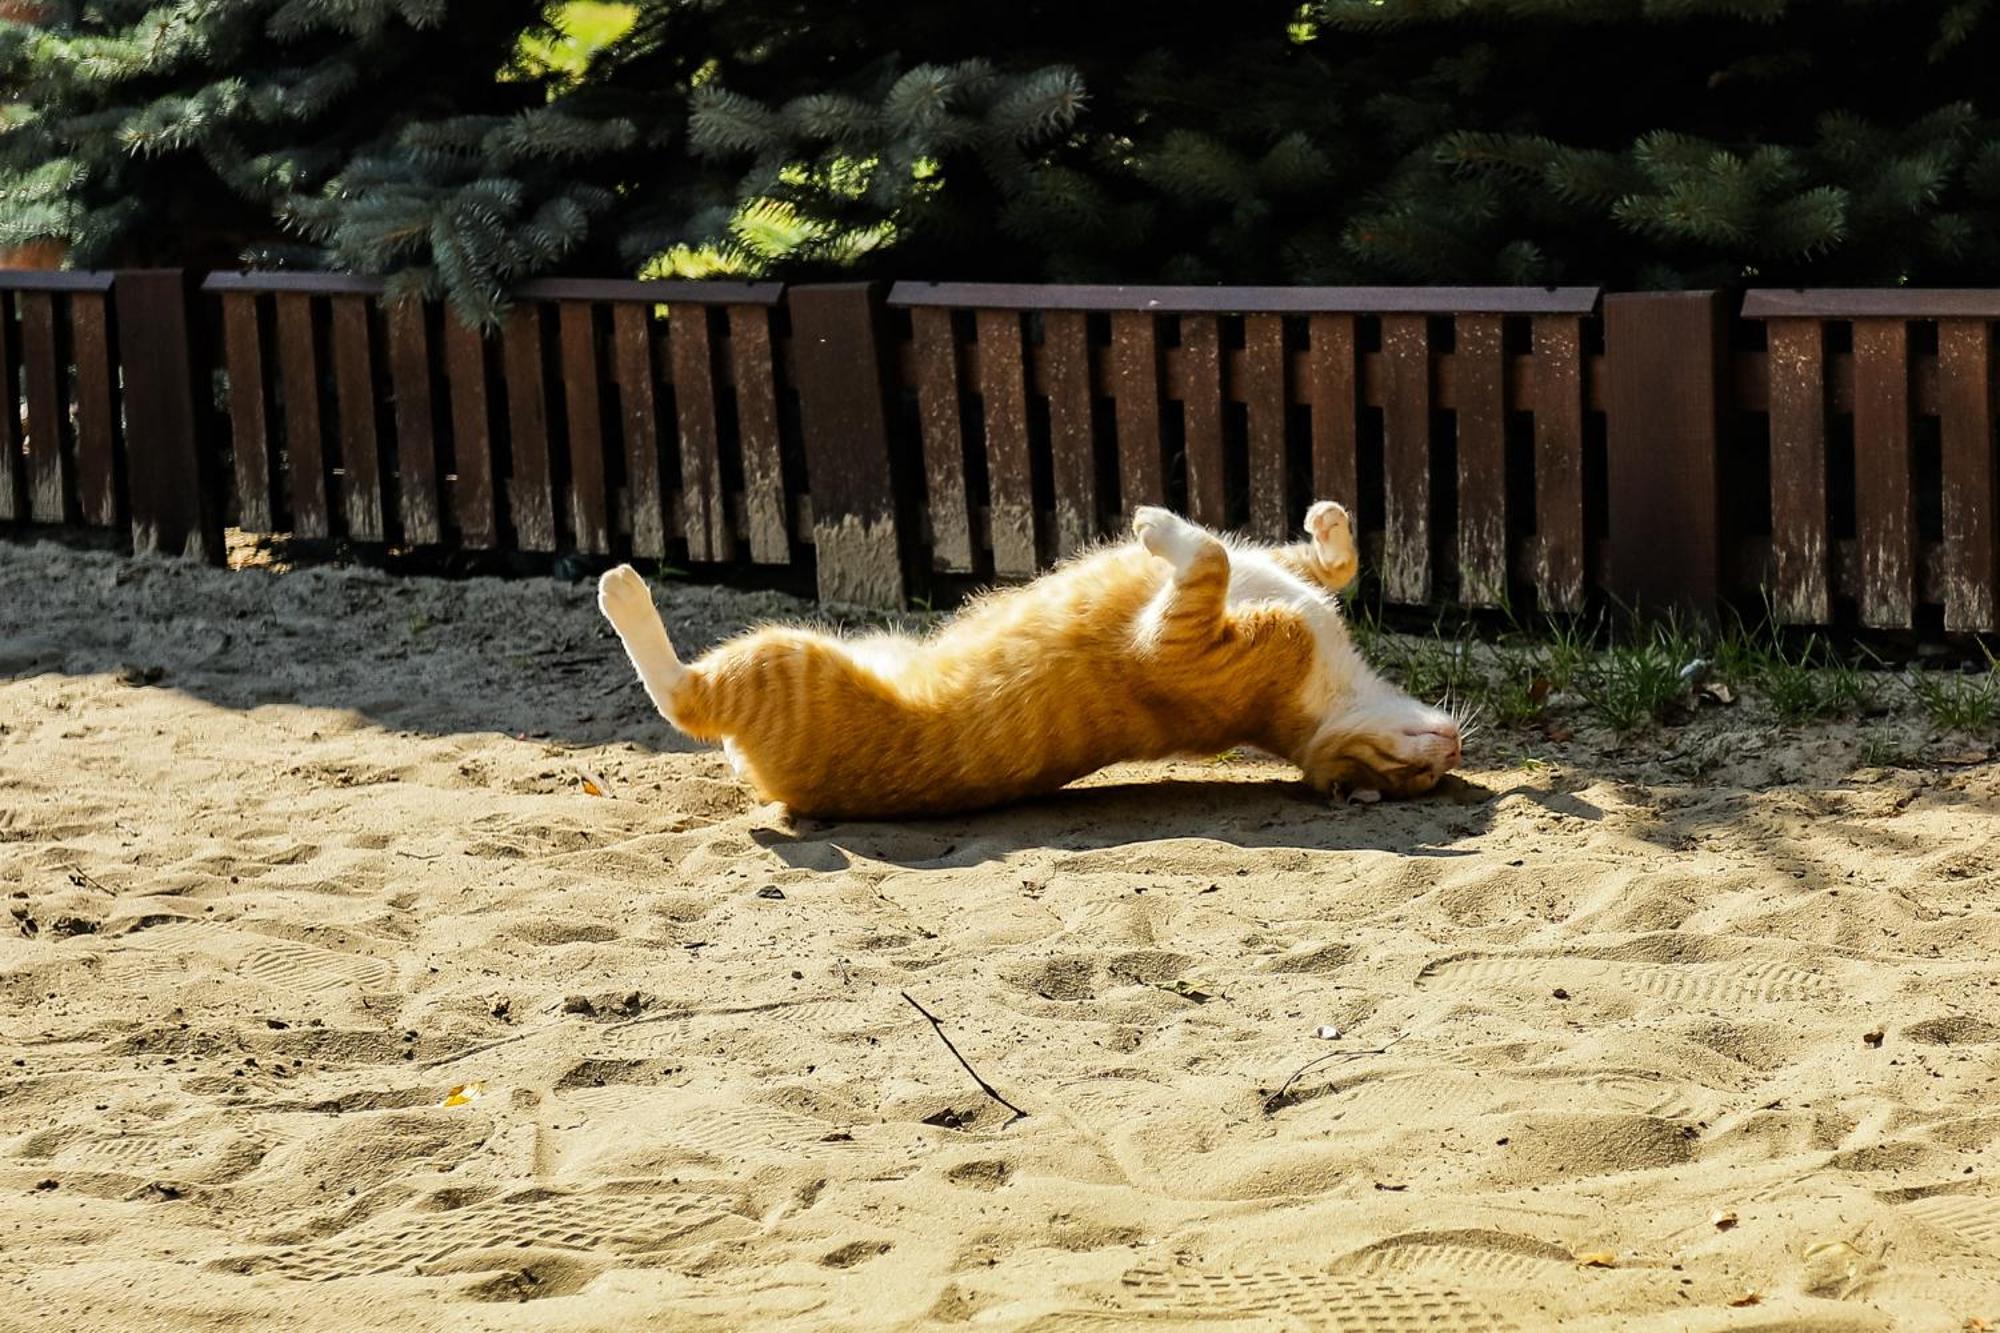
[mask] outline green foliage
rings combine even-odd
[[[0,244],[55,239],[79,262],[315,262],[395,275],[404,287],[448,291],[468,316],[491,321],[517,279],[552,270],[1115,281],[1352,282],[1981,284],[2000,281],[2000,112],[1988,73],[2000,48],[1987,0],[1648,0],[1246,0],[1225,10],[1184,0],[977,5],[948,0],[578,0],[97,0],[39,28],[0,22],[0,71],[16,100],[0,110]]]
[[[2000,664],[1988,653],[1985,670],[1976,672],[1917,671],[1907,677],[1911,694],[1935,726],[1944,732],[1966,735],[1990,734],[2000,716]]]
[[[322,188],[357,151],[392,137],[401,123],[438,104],[498,112],[525,102],[492,78],[525,26],[536,21],[540,5],[515,0],[483,0],[448,10],[446,0],[207,0],[177,3],[106,0],[90,6],[55,6],[58,17],[41,26],[0,20],[0,79],[15,99],[0,120],[0,246],[54,242],[77,264],[231,264],[247,252],[273,253],[282,242],[281,218],[287,199]]]

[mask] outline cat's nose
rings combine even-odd
[[[1430,726],[1414,730],[1410,734],[1419,737],[1436,737],[1445,747],[1441,769],[1446,770],[1457,766],[1462,758],[1462,740],[1460,728],[1456,721],[1447,719]]]

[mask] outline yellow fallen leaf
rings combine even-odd
[[[587,777],[582,779],[581,786],[583,793],[587,795],[600,797],[604,795],[603,790],[593,781]]]
[[[449,1108],[469,1105],[481,1099],[485,1091],[485,1085],[482,1080],[453,1087],[440,1104],[443,1108]]]
[[[1586,1252],[1575,1255],[1575,1259],[1579,1266],[1587,1268],[1615,1268],[1619,1262],[1616,1254],[1611,1252]]]

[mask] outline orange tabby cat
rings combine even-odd
[[[1160,508],[1139,509],[1133,522],[1137,541],[1083,555],[1027,585],[987,595],[925,638],[888,634],[849,639],[799,627],[762,628],[721,645],[691,665],[678,660],[644,581],[627,565],[603,575],[598,598],[660,714],[686,735],[721,742],[736,770],[764,796],[805,814],[853,817],[921,815],[977,808],[1052,790],[1112,763],[1255,747],[1292,760],[1314,786],[1421,795],[1461,760],[1458,720],[1406,696],[1370,671],[1349,639],[1334,593],[1354,577],[1356,557],[1348,515],[1338,504],[1320,502],[1307,515],[1307,541],[1273,548],[1231,543]]]

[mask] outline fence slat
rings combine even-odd
[[[786,564],[791,552],[768,306],[734,305],[727,308],[738,429],[745,485],[744,510],[750,559],[759,564]]]
[[[1248,442],[1249,529],[1252,535],[1266,541],[1284,541],[1288,535],[1292,502],[1286,444],[1287,396],[1283,317],[1273,314],[1257,314],[1246,317],[1243,395],[1245,400]]]
[[[190,316],[191,276],[183,270],[121,271],[113,287],[126,423],[128,494],[133,551],[224,562],[223,527],[216,507],[213,450],[207,447],[212,390],[207,362],[194,357],[195,324]]]
[[[1536,389],[1534,420],[1538,592],[1542,609],[1571,612],[1583,609],[1585,584],[1585,543],[1583,503],[1583,401],[1581,321],[1572,315],[1535,316],[1532,326]]]
[[[385,539],[381,470],[369,320],[369,297],[339,296],[332,298],[333,349],[344,482],[343,491],[348,536],[354,541],[379,542]]]
[[[1986,319],[1943,320],[1939,327],[1941,448],[1942,452],[1944,561],[1943,584],[1947,631],[1958,632],[2000,630],[2000,616],[1996,616],[1996,584],[2000,584],[2000,561],[1996,561],[1996,493],[1991,326]]]
[[[294,532],[305,539],[330,537],[327,473],[323,447],[318,357],[315,342],[313,299],[310,295],[286,293],[276,297],[280,371],[286,426],[286,457]]]
[[[1389,315],[1382,319],[1382,344],[1387,377],[1383,415],[1383,454],[1385,535],[1382,576],[1386,600],[1394,603],[1419,604],[1429,601],[1431,589],[1429,452],[1431,396],[1428,319],[1419,315]]]
[[[661,465],[651,307],[621,302],[612,307],[613,367],[622,410],[628,503],[630,507],[632,550],[638,556],[659,559],[666,555],[666,539],[670,529],[661,482]]]
[[[933,562],[939,569],[968,573],[974,566],[972,511],[966,475],[959,378],[959,351],[950,308],[924,307],[912,311],[917,396],[930,519]]]
[[[1055,505],[1056,555],[1067,558],[1090,544],[1098,536],[1098,501],[1090,353],[1086,315],[1077,311],[1055,311],[1044,314],[1044,336],[1041,352],[1043,377],[1048,397]]]
[[[412,299],[393,303],[387,310],[387,338],[395,422],[399,513],[403,539],[411,544],[438,544],[443,538],[438,488],[437,450],[428,324],[424,304]]]
[[[72,348],[76,369],[76,464],[78,493],[83,522],[94,527],[114,527],[120,524],[120,491],[117,464],[117,415],[114,397],[115,370],[110,343],[106,297],[100,293],[78,293],[71,296]]]
[[[444,324],[445,360],[450,399],[454,474],[453,509],[461,543],[473,549],[491,549],[499,544],[494,481],[493,452],[484,339],[479,330],[467,326],[453,314],[447,313]]]
[[[275,514],[271,439],[266,404],[266,378],[262,346],[262,315],[255,294],[229,293],[222,300],[226,362],[239,525],[248,532],[265,533],[275,531]]]
[[[903,540],[899,524],[880,348],[878,289],[868,283],[793,287],[790,291],[794,358],[808,474],[819,595],[823,601],[900,606],[904,596]]]
[[[22,522],[29,516],[24,477],[21,468],[20,389],[17,359],[18,341],[14,319],[15,299],[0,291],[0,522]]]
[[[1455,320],[1458,523],[1459,602],[1470,607],[1503,606],[1508,586],[1509,533],[1506,476],[1506,408],[1502,318],[1494,315],[1463,315]]]
[[[1856,319],[1853,329],[1855,389],[1854,436],[1856,443],[1856,513],[1861,575],[1859,606],[1862,624],[1872,628],[1905,628],[1912,623],[1916,598],[1914,498],[1912,476],[1908,326],[1903,318]]]
[[[1222,412],[1221,348],[1218,319],[1210,315],[1185,315],[1180,318],[1184,433],[1190,517],[1199,524],[1220,529],[1228,523]]]
[[[730,532],[724,499],[708,307],[679,302],[670,308],[670,349],[680,443],[683,525],[690,560],[701,562],[721,561],[730,558]]]
[[[516,545],[524,551],[553,552],[557,545],[552,474],[548,439],[541,306],[525,301],[515,307],[507,319],[502,338],[512,464],[508,492]]]
[[[1160,429],[1159,372],[1155,320],[1150,313],[1120,311],[1112,315],[1112,384],[1122,503],[1126,516],[1142,505],[1159,505],[1165,502],[1165,492]]]
[[[1768,405],[1773,558],[1772,608],[1784,623],[1825,624],[1831,620],[1832,545],[1828,530],[1826,438],[1828,407],[1824,325],[1819,319],[1777,319],[1769,322],[1767,334],[1769,377]]]
[[[1359,405],[1359,381],[1355,319],[1350,315],[1315,315],[1309,319],[1306,388],[1310,414],[1313,500],[1330,499],[1344,504],[1359,523],[1359,486],[1357,428]]]
[[[23,292],[18,297],[21,313],[22,367],[27,408],[27,445],[26,468],[30,517],[34,522],[56,524],[67,522],[71,518],[69,470],[62,446],[65,413],[62,404],[54,295],[44,292]]]
[[[975,315],[980,353],[980,385],[984,412],[989,488],[989,529],[996,573],[1004,577],[1032,578],[1038,565],[1021,314],[1016,311],[981,310]]]
[[[1728,319],[1720,292],[1702,291],[1609,296],[1604,305],[1606,392],[1608,527],[1612,539],[1609,591],[1628,605],[1651,613],[1676,608],[1712,615],[1720,592],[1721,531],[1718,473],[1727,369]]]
[[[593,306],[585,302],[565,301],[559,307],[560,351],[568,429],[571,518],[576,549],[587,554],[608,554],[611,549],[600,387],[600,373]]]

